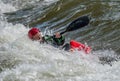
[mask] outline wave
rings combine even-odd
[[[98,81],[102,80],[107,81],[119,81],[120,79],[119,75],[120,75],[119,70],[120,72],[119,64],[120,64],[118,56],[114,50],[110,49],[98,49],[103,46],[104,46],[105,42],[101,44],[97,41],[93,41],[92,47],[95,48],[91,54],[87,55],[86,56],[84,52],[79,52],[77,51],[73,53],[66,52],[45,44],[41,45],[36,41],[32,41],[27,37],[27,33],[30,28],[28,27],[30,26],[26,26],[21,23],[17,23],[13,24],[12,22],[8,22],[7,17],[4,13],[8,12],[13,13],[18,13],[15,11],[19,11],[19,9],[23,9],[25,4],[32,2],[31,0],[24,0],[26,1],[20,3],[18,2],[23,0],[3,0],[3,3],[1,0],[0,7],[1,11],[0,12],[0,81],[28,81],[69,81],[67,80],[74,81]],[[92,25],[95,26],[92,28],[93,27],[86,29],[78,30],[71,34],[75,34],[76,37],[70,37],[78,40],[80,39],[84,41],[86,36],[87,37],[95,32],[97,32],[96,37],[99,37],[99,39],[95,38],[91,39],[86,43],[90,44],[89,41],[94,39],[97,40],[102,40],[100,35],[103,33],[98,32],[98,29],[99,30],[103,31],[102,32],[109,30],[109,27],[108,30],[105,26],[102,28],[98,28],[91,33],[87,32],[85,34],[87,35],[79,37],[74,33],[81,33],[86,31],[90,29],[91,30],[95,28],[96,26]],[[58,17],[50,18],[48,21],[48,23],[51,18],[51,23],[53,22],[53,23],[57,22],[59,23],[64,22],[68,20],[72,14],[70,14],[70,15],[62,19],[60,19],[61,21],[58,20]],[[43,2],[49,4],[57,3],[53,1],[55,0],[35,0],[33,5],[37,5],[37,1]],[[110,36],[111,36],[108,31],[104,38]],[[117,38],[112,40],[110,38],[109,42],[114,41],[120,38]],[[113,32],[111,31],[113,34],[117,31],[119,31],[119,28]],[[61,25],[66,26],[65,22]],[[64,2],[64,0],[62,1],[66,4],[70,2]],[[16,4],[13,5],[13,3],[17,3],[20,4],[18,5]],[[46,24],[42,24],[40,27],[45,25],[46,27]],[[97,26],[102,27],[102,24],[98,25]],[[114,26],[113,28],[110,28],[110,30],[114,30]],[[49,25],[54,28],[51,24],[50,23]],[[37,23],[36,26],[40,26]],[[117,24],[115,24],[115,25],[117,29]],[[19,7],[19,5],[21,5],[23,6]],[[93,18],[93,22],[94,20],[96,18]],[[70,33],[69,35],[65,35],[67,36],[71,35]],[[7,8],[2,8],[2,7],[6,7]],[[98,44],[98,48],[96,48],[97,46]],[[95,23],[90,22],[93,24]],[[120,19],[115,20],[116,21]],[[79,8],[78,6],[77,9]],[[57,29],[60,30],[62,29]]]

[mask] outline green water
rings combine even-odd
[[[107,1],[99,0],[61,0],[59,1],[54,3],[48,6],[45,5],[45,6],[40,7],[40,5],[34,6],[29,6],[24,8],[24,7],[17,11],[9,13],[6,14],[8,18],[8,21],[14,23],[22,23],[26,25],[26,26],[33,27],[35,26],[40,28],[42,29],[49,28],[49,30],[61,31],[65,30],[66,26],[75,19],[81,16],[85,15],[89,15],[91,18],[90,24],[87,26],[83,28],[76,31],[70,32],[64,35],[70,39],[75,39],[84,43],[87,42],[91,47],[92,45],[93,50],[97,50],[102,49],[100,50],[108,49],[112,49],[118,53],[119,55],[120,51],[120,29],[120,7],[120,3],[119,1],[105,0]]]
[[[0,0],[0,81],[120,81],[120,63],[119,59],[120,49],[120,1],[104,0]],[[72,39],[85,43],[92,47],[93,51],[89,54],[86,55],[83,51],[75,51],[74,53],[62,51],[49,45],[43,44],[39,44],[39,42],[33,41],[30,40],[27,35],[30,27],[37,27],[41,29],[42,33],[46,32],[53,33],[57,31],[61,32],[65,30],[68,25],[75,19],[84,15],[88,15],[91,19],[89,25],[74,31],[68,32],[64,34],[68,43]]]

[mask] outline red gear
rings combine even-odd
[[[88,46],[86,46],[83,44],[74,40],[71,40],[70,43],[71,48],[74,49],[78,49],[79,51],[83,49],[85,52],[87,54],[91,52],[91,48]]]
[[[35,35],[39,32],[41,31],[37,28],[33,28],[28,31],[28,36],[31,40],[32,39],[34,35]]]

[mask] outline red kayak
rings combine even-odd
[[[86,45],[81,43],[74,40],[71,40],[70,43],[71,49],[75,49],[73,50],[77,49],[78,51],[83,50],[84,50],[86,54],[89,54],[91,51],[91,47],[87,46]]]

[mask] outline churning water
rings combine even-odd
[[[120,1],[115,1],[109,0],[111,1],[93,0],[0,0],[0,81],[120,81],[120,63],[119,59],[120,47],[120,20]],[[64,31],[67,25],[71,22],[76,18],[84,15],[88,15],[91,17],[91,21],[89,25],[81,29],[75,31],[69,32],[65,34],[67,40],[74,39],[83,43],[86,43],[92,47],[93,49],[92,53],[87,55],[83,51],[79,52],[77,51],[73,53],[66,52],[53,47],[49,45],[43,44],[40,45],[38,41],[32,41],[27,37],[27,33],[30,27],[35,26],[39,28],[45,33],[50,33],[49,31],[53,32],[58,31]]]

